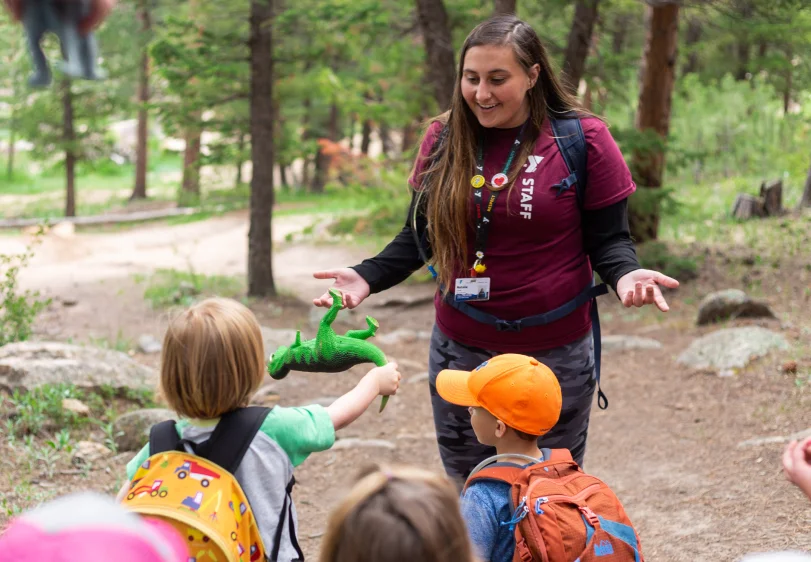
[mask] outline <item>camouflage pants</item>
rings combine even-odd
[[[446,473],[461,485],[474,467],[484,459],[495,454],[495,448],[478,443],[472,428],[467,408],[449,404],[437,394],[435,382],[438,374],[442,369],[472,370],[484,361],[501,353],[496,351],[467,346],[450,339],[434,326],[430,346],[429,369],[429,383],[435,427],[440,454]],[[546,365],[557,375],[562,391],[562,411],[559,421],[551,431],[539,439],[539,447],[569,449],[576,462],[582,467],[585,449],[592,399],[596,385],[592,336],[590,332],[586,337],[558,348],[525,353],[536,358]]]

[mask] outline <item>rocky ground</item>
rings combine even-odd
[[[605,348],[603,385],[611,404],[607,411],[594,410],[585,467],[608,483],[620,496],[640,533],[646,558],[653,561],[736,560],[746,552],[782,548],[811,549],[811,503],[782,478],[779,455],[788,439],[811,429],[811,323],[811,274],[796,256],[777,267],[753,265],[744,248],[706,251],[699,276],[667,295],[673,311],[666,315],[650,310],[625,310],[610,296],[601,301]],[[46,425],[27,444],[23,437],[0,439],[0,527],[10,514],[51,496],[87,487],[111,493],[121,485],[124,466],[144,437],[136,415],[120,416],[143,405],[155,406],[146,395],[114,393],[110,388],[148,385],[158,358],[149,344],[160,340],[166,320],[165,310],[151,310],[133,276],[160,267],[186,268],[190,263],[200,273],[238,274],[244,271],[245,216],[237,214],[178,227],[149,226],[122,232],[49,236],[22,279],[25,286],[44,290],[54,301],[38,320],[35,340],[61,342],[61,347],[34,343],[0,349],[0,387],[24,387],[48,377],[102,387],[102,397],[82,396],[90,411],[78,414],[102,421],[71,425],[72,450],[50,446],[60,428]],[[296,492],[302,544],[309,559],[316,555],[327,514],[365,462],[409,463],[441,471],[434,437],[427,387],[427,336],[432,324],[431,286],[411,285],[371,298],[360,310],[339,316],[339,329],[363,326],[363,314],[375,316],[382,326],[375,343],[400,364],[406,381],[382,415],[375,404],[358,422],[340,432],[334,449],[311,457],[298,469]],[[268,350],[291,339],[290,329],[301,328],[309,338],[320,315],[304,302],[325,286],[308,277],[313,269],[355,262],[363,251],[331,245],[283,244],[284,233],[302,226],[292,222],[277,225],[276,275],[285,296],[276,301],[250,303],[264,327]],[[359,367],[340,375],[294,373],[281,382],[269,382],[256,397],[257,402],[290,405],[327,403],[349,389],[366,369]],[[714,291],[747,286],[754,275],[767,290],[751,294],[726,292],[701,302]],[[0,238],[0,254],[25,243],[25,238]],[[6,399],[0,407],[0,418],[14,419],[17,409]],[[93,351],[101,341],[113,351]]]

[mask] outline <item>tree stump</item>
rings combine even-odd
[[[782,191],[783,187],[782,180],[774,180],[762,183],[760,193],[760,197],[762,200],[766,216],[778,216],[783,214],[782,199]]]
[[[742,220],[746,220],[755,217],[765,217],[765,211],[764,204],[761,198],[748,194],[738,194],[734,203],[732,211],[733,218]]]

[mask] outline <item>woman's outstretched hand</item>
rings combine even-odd
[[[313,276],[317,279],[335,279],[332,288],[339,290],[342,294],[343,301],[342,306],[351,309],[356,307],[370,295],[370,288],[367,282],[354,270],[350,268],[341,268],[337,269],[314,272]],[[313,305],[321,307],[328,307],[332,305],[332,298],[327,291],[318,298],[313,299]]]
[[[669,288],[678,288],[680,284],[677,280],[652,270],[640,269],[629,272],[617,282],[617,294],[625,307],[641,307],[648,304],[655,304],[662,312],[667,312],[669,307],[660,289],[660,285]]]

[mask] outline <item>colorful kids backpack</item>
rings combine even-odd
[[[123,503],[130,510],[169,522],[186,540],[191,562],[247,562],[264,561],[266,557],[265,547],[244,492],[233,475],[270,410],[266,408],[252,407],[235,410],[223,416],[208,440],[198,445],[179,438],[174,421],[162,422],[152,427],[150,434],[150,456],[137,470],[130,486],[130,490]],[[276,561],[279,546],[277,541],[270,559]],[[284,520],[284,511],[280,523]]]
[[[515,510],[509,525],[516,538],[514,562],[644,562],[638,536],[618,498],[601,480],[583,472],[573,460],[568,449],[542,449],[543,460],[517,455],[497,455],[482,462],[472,472],[465,484],[465,490],[473,482],[485,480],[505,482],[511,485],[511,503]],[[508,462],[497,462],[505,457],[525,459],[534,463],[526,467]]]

